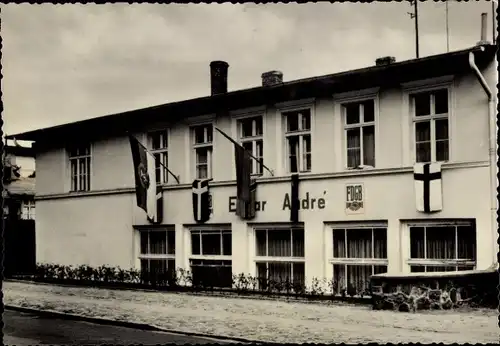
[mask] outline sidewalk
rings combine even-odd
[[[498,312],[494,310],[479,310],[466,312],[448,311],[438,311],[422,313],[396,313],[388,311],[374,311],[368,306],[351,306],[343,304],[325,303],[304,304],[265,300],[196,296],[183,294],[53,286],[14,282],[3,282],[4,305],[28,307],[82,315],[92,317],[105,318],[153,325],[165,329],[219,336],[236,337],[267,342],[320,343],[403,343],[413,342],[428,343],[438,342],[449,343],[493,343],[499,341]]]

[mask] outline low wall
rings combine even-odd
[[[373,308],[377,310],[392,310],[404,312],[434,309],[452,309],[466,306],[475,307],[497,308],[499,303],[497,286],[499,282],[499,274],[497,270],[491,269],[482,271],[470,271],[435,273],[413,273],[406,275],[392,275],[381,274],[372,276],[370,284]]]

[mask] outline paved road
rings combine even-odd
[[[149,345],[173,343],[174,344],[200,344],[215,343],[222,344],[233,343],[228,341],[208,338],[186,336],[180,334],[146,331],[129,328],[95,324],[91,323],[39,316],[34,314],[20,312],[9,310],[5,310],[3,314],[4,328],[4,345],[15,345],[19,346],[45,344],[83,344],[87,345],[91,344],[95,345],[106,344],[140,344]]]

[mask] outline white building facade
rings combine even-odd
[[[498,234],[493,215],[496,210],[496,194],[492,197],[492,174],[497,172],[491,161],[491,131],[492,102],[496,102],[497,71],[494,46],[485,45],[468,50],[301,81],[264,86],[244,92],[279,95],[280,90],[295,90],[284,97],[270,96],[265,103],[226,106],[230,111],[222,113],[186,102],[186,111],[181,115],[157,108],[154,120],[131,112],[121,116],[141,118],[140,126],[128,127],[180,180],[179,184],[158,166],[157,181],[163,188],[163,220],[161,225],[151,225],[136,204],[132,158],[127,134],[103,130],[93,137],[80,133],[78,143],[67,139],[64,146],[52,140],[49,129],[16,136],[37,141],[36,232],[37,262],[69,265],[108,265],[126,268],[182,268],[195,271],[215,268],[221,273],[221,286],[227,285],[228,275],[244,273],[256,276],[284,277],[309,284],[313,278],[338,281],[341,287],[367,280],[371,274],[484,269],[496,263]],[[235,215],[236,178],[233,145],[213,128],[219,128],[243,145],[273,170],[274,176],[255,163],[252,169],[257,182],[257,212],[253,221],[242,220]],[[413,170],[414,162],[442,162],[442,211],[424,214],[416,210]],[[193,220],[192,185],[193,179],[211,177],[212,215],[208,222],[199,225]],[[290,173],[300,171],[300,200],[299,223],[290,224]],[[473,69],[474,65],[494,93],[490,101]],[[324,82],[316,94],[312,85],[302,94],[302,84]],[[94,120],[94,128],[106,129],[103,118]],[[237,93],[222,93],[211,98],[224,100]],[[53,131],[79,131],[63,126]],[[368,82],[357,82],[364,77]]]

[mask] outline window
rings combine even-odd
[[[158,230],[143,230],[139,231],[140,235],[140,255],[139,255],[142,277],[147,281],[153,281],[157,282],[160,280],[170,278],[175,272],[175,229],[164,229]]]
[[[420,225],[413,225],[409,227],[410,235],[410,259],[408,262],[410,266],[411,272],[433,272],[471,270],[475,268],[476,252],[476,230],[472,223],[463,222],[459,223]]]
[[[285,138],[286,138],[288,162],[288,171],[292,173],[299,172],[311,172],[311,109],[305,109],[298,111],[292,111],[283,113],[286,124]]]
[[[22,201],[21,206],[21,219],[28,220],[34,220],[35,218],[35,201],[31,200],[27,201]]]
[[[415,138],[415,148],[416,162],[440,162],[449,160],[449,117],[448,88],[438,90],[416,93],[411,95]]]
[[[369,284],[370,276],[376,274],[387,272],[387,233],[385,227],[371,226],[363,226],[365,227],[339,228],[333,229],[333,258],[331,262],[333,265],[333,275],[337,295],[345,292],[350,295],[366,295],[369,291]]]
[[[193,284],[198,285],[206,285],[216,287],[232,287],[232,263],[231,259],[232,249],[232,238],[230,230],[191,230],[191,255],[190,262],[193,279]]]
[[[372,99],[361,102],[349,103],[343,105],[344,113],[344,125],[346,137],[347,163],[347,168],[355,168],[363,165],[375,167],[375,101]]]
[[[70,147],[68,150],[71,174],[71,191],[90,191],[91,160],[90,144],[86,145],[79,145]]]
[[[238,121],[238,127],[239,139],[243,147],[255,157],[259,159],[259,160],[263,160],[263,119],[261,115],[256,117],[242,119]],[[257,175],[262,175],[263,171],[263,167],[256,160],[252,160],[252,166],[251,173]]]
[[[150,151],[154,155],[155,159],[156,179],[156,183],[159,184],[168,183],[168,170],[164,167],[168,167],[168,134],[166,130],[162,131],[157,131],[149,133]]]
[[[287,228],[281,229],[255,229],[256,241],[256,263],[257,275],[259,279],[274,280],[274,281],[283,282],[287,281],[296,284],[305,285],[304,246],[304,229],[296,228]]]
[[[213,128],[211,124],[207,125],[203,125],[192,127],[194,142],[194,146],[196,170],[196,179],[208,179],[212,177],[212,156],[213,148],[212,144],[213,132]]]

